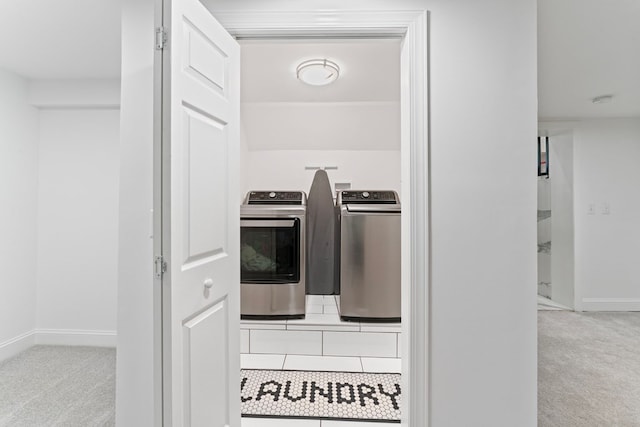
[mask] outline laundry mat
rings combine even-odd
[[[400,422],[400,401],[401,395],[400,374],[303,371],[283,370],[261,370],[243,369],[241,373],[241,411],[243,417],[305,418],[365,421]]]

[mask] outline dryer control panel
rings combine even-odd
[[[302,205],[304,201],[304,193],[299,191],[251,191],[247,196],[246,204],[252,205],[253,204],[270,204],[293,205]]]

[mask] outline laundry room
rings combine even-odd
[[[320,168],[326,169],[332,184],[340,189],[374,188],[400,191],[400,39],[323,40],[241,40],[242,69],[241,74],[241,165],[241,186],[244,192],[259,189],[288,190],[294,189],[308,192],[316,170]],[[335,81],[317,86],[307,84],[296,78],[297,68],[302,62],[314,59],[333,59],[338,68]]]
[[[244,242],[251,232],[255,239],[256,222],[276,211],[294,216],[294,206],[282,206],[291,198],[304,197],[305,208],[297,211],[307,213],[297,216],[306,226],[301,231],[305,236],[302,274],[307,283],[295,281],[301,289],[295,295],[284,295],[277,285],[258,281],[243,279],[254,273],[243,263],[241,342],[244,367],[303,369],[311,364],[337,370],[399,371],[400,301],[400,207],[401,203],[400,62],[401,39],[372,39],[241,40],[241,163],[240,175],[243,205],[241,212],[242,248],[249,248],[250,256],[241,249],[241,263],[258,262],[261,256]],[[340,211],[335,204],[347,206],[347,197],[364,207],[367,201],[384,204],[384,222],[393,217],[393,227],[380,226],[369,218],[363,234],[374,237],[379,230],[389,230],[378,239],[361,242],[356,257],[342,256],[344,267],[363,263],[364,252],[371,254],[364,270],[386,281],[379,289],[357,288],[354,298],[369,309],[349,316],[347,301],[341,298]],[[271,198],[276,209],[260,211],[257,198]],[[387,268],[390,259],[397,260],[397,268]],[[367,275],[363,282],[371,284],[374,279]],[[376,300],[385,300],[375,309]]]

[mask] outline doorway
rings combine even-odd
[[[410,425],[428,425],[429,379],[429,265],[429,201],[428,104],[427,27],[427,11],[388,11],[383,14],[367,11],[300,12],[295,14],[282,12],[254,12],[242,10],[221,12],[212,11],[216,18],[235,38],[316,37],[399,37],[403,40],[401,52],[401,148],[403,216],[402,221],[402,306],[403,316],[401,349],[403,360],[403,423]]]
[[[551,134],[539,137],[542,155],[545,160],[544,174],[539,173],[538,185],[538,304],[540,309],[576,309],[574,283],[574,238],[573,175],[573,138],[570,131],[553,131]]]
[[[243,199],[251,191],[302,191],[308,195],[319,169],[329,182],[324,200],[335,199],[339,190],[393,191],[401,195],[400,64],[401,38],[329,38],[241,39],[241,186]],[[345,321],[340,318],[342,301],[338,292],[319,291],[308,287],[305,320],[241,320],[241,366],[259,368],[400,373],[400,347],[401,325],[397,320],[377,324],[367,320]],[[312,58],[325,58],[336,63],[339,74],[338,79],[329,85],[315,86],[305,84],[297,78],[296,71],[299,64]],[[397,291],[395,303],[387,301],[400,318],[400,277],[398,264],[396,281]],[[308,268],[318,258],[318,252],[309,252]],[[388,282],[388,288],[394,288],[393,279]],[[315,278],[318,289],[322,284]]]

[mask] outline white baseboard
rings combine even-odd
[[[35,332],[35,343],[39,345],[58,345],[81,346],[112,347],[116,347],[116,338],[117,336],[115,331],[83,330],[57,329],[37,329]]]
[[[6,341],[0,343],[0,362],[10,358],[35,345],[56,345],[79,346],[110,347],[116,347],[116,340],[117,336],[115,331],[79,330],[57,329],[35,329],[27,332]]]
[[[640,311],[640,298],[583,298],[581,308],[580,306],[580,311]]]
[[[35,344],[35,332],[36,331],[32,330],[17,336],[4,342],[0,343],[0,362],[10,358],[31,347]]]

